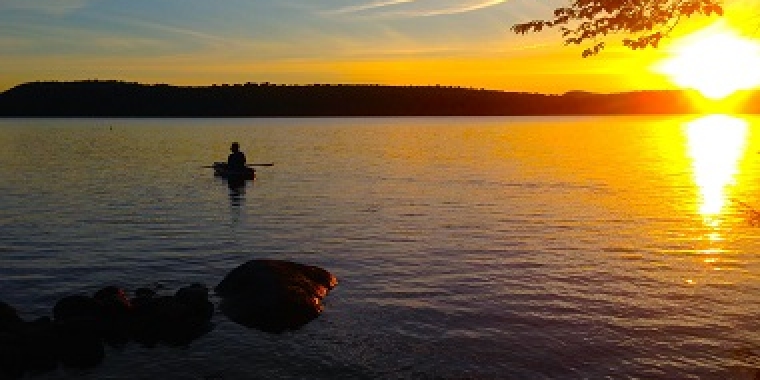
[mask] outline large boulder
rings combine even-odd
[[[337,283],[337,279],[330,272],[318,267],[280,260],[257,259],[249,261],[234,269],[213,289],[222,299],[220,310],[232,320],[245,326],[276,333],[299,328],[317,317],[323,309],[322,300]]]

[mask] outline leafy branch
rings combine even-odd
[[[566,45],[573,44],[578,45],[588,42],[593,44],[582,52],[583,58],[595,55],[605,48],[604,38],[611,34],[624,34],[632,37],[622,39],[623,45],[635,50],[650,47],[656,48],[662,39],[668,36],[681,19],[697,15],[723,15],[722,0],[575,0],[569,6],[555,9],[553,18],[545,20],[536,20],[512,26],[511,30],[518,34],[526,34],[532,32],[540,32],[546,29],[559,28]]]

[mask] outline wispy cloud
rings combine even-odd
[[[430,16],[447,15],[465,13],[481,9],[490,7],[504,3],[507,0],[490,0],[486,1],[479,1],[472,4],[466,4],[444,8],[428,10],[397,12],[397,16],[410,17]]]
[[[423,17],[458,14],[470,12],[498,5],[506,2],[508,0],[473,0],[458,4],[447,5],[443,2],[439,0],[434,1],[416,0],[382,0],[368,3],[350,6],[322,12],[327,15],[344,14],[355,14],[367,17],[396,18],[404,18]],[[406,8],[412,9],[401,9]]]
[[[5,10],[23,10],[43,13],[57,15],[65,14],[75,10],[80,9],[86,6],[94,0],[0,0],[0,11]]]
[[[323,14],[340,14],[353,13],[365,11],[401,4],[408,3],[412,3],[417,0],[386,0],[384,1],[377,1],[365,4],[355,5],[336,9],[323,12]]]
[[[210,33],[199,28],[195,25],[184,26],[182,23],[160,22],[143,17],[137,17],[120,14],[95,14],[91,17],[100,21],[119,26],[125,30],[112,36],[115,43],[113,46],[135,46],[142,45],[147,47],[163,45],[169,50],[174,51],[182,49],[188,49],[192,52],[205,51],[217,51],[227,49],[242,49],[251,45],[248,41],[227,37],[221,34]],[[92,36],[93,40],[104,42],[108,40]],[[102,31],[93,31],[97,33],[102,33]]]
[[[217,45],[229,43],[230,40],[223,37],[188,28],[172,25],[168,23],[161,23],[134,18],[122,17],[112,17],[109,19],[113,22],[117,22],[129,25],[134,28],[141,29],[150,29],[167,34],[171,34],[190,38],[196,41],[202,41],[209,44],[213,44]],[[109,18],[104,16],[104,20]]]

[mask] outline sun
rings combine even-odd
[[[714,24],[673,42],[672,55],[657,65],[655,70],[668,76],[672,82],[683,88],[696,89],[706,97],[713,99],[722,99],[739,90],[751,89],[760,85],[760,45],[758,41],[743,37],[724,23],[720,21]]]

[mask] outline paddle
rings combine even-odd
[[[256,166],[272,166],[275,164],[271,163],[254,163],[252,164],[246,164],[247,167]],[[204,166],[201,168],[215,168],[215,166]]]

